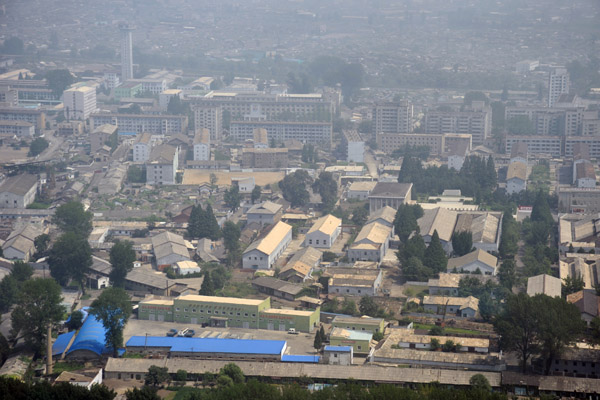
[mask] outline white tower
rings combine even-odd
[[[549,85],[548,106],[553,107],[556,101],[557,101],[561,94],[569,93],[570,88],[569,75],[566,68],[559,67],[554,69],[550,72],[549,81]]]
[[[126,23],[120,23],[119,28],[121,32],[121,64],[122,68],[121,79],[124,82],[128,80],[133,79],[133,67],[132,44],[132,32],[135,28],[134,26]]]

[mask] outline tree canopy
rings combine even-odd
[[[337,190],[338,190],[336,181],[333,179],[333,175],[329,172],[324,171],[320,173],[319,178],[315,180],[312,186],[313,190],[314,191],[320,194],[322,202],[322,209],[324,213],[328,213],[332,211],[338,197],[337,194]]]
[[[296,170],[294,173],[286,175],[279,183],[279,187],[282,191],[283,197],[291,203],[292,207],[301,207],[307,204],[310,198],[310,196],[306,186],[312,183],[312,179],[306,170]]]
[[[48,262],[51,275],[63,286],[66,286],[72,279],[80,285],[82,291],[85,291],[86,274],[89,267],[93,264],[92,257],[92,252],[87,239],[73,232],[66,232],[58,238],[51,250],[48,258]]]
[[[110,251],[110,262],[112,266],[112,269],[109,275],[110,280],[115,287],[124,287],[126,275],[133,269],[133,265],[136,259],[136,254],[133,248],[133,243],[130,241],[125,241],[117,240],[114,244]]]
[[[64,204],[57,208],[53,217],[52,221],[61,231],[74,233],[87,239],[92,230],[92,220],[93,214],[89,211],[85,211],[82,203],[75,201],[73,201],[68,203]]]
[[[97,318],[102,324],[106,331],[105,339],[107,346],[113,350],[113,357],[117,357],[119,348],[123,346],[123,329],[128,320],[132,310],[131,302],[127,294],[124,289],[116,287],[112,287],[104,290],[100,295],[92,304],[89,312]]]

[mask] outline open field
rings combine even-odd
[[[21,147],[18,151],[9,146],[0,146],[0,161],[4,162],[27,161],[27,154],[30,148],[26,147]]]
[[[283,179],[285,172],[228,172],[218,171],[214,172],[194,169],[187,169],[184,171],[183,182],[184,185],[199,185],[203,183],[210,183],[210,176],[213,172],[217,178],[217,185],[231,185],[231,178],[233,178],[255,177],[255,184],[262,186],[266,186],[270,184],[276,183]]]

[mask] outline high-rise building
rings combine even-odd
[[[64,91],[63,94],[64,114],[67,119],[86,120],[92,113],[96,111],[96,91],[93,87],[83,86],[84,87],[72,88]]]
[[[407,101],[399,101],[401,102],[383,103],[376,104],[373,110],[373,128],[375,133],[408,133],[412,132],[413,105]]]
[[[491,108],[480,101],[473,101],[471,107],[462,111],[428,111],[425,117],[425,132],[432,134],[444,134],[451,133],[468,134],[472,135],[472,143],[476,145],[483,144],[487,138],[491,136]]]
[[[555,102],[557,101],[561,94],[569,93],[570,87],[569,75],[566,68],[562,67],[556,67],[550,72],[549,81],[548,107],[553,107]]]
[[[221,139],[222,129],[222,111],[220,107],[208,105],[193,106],[195,122],[194,120],[196,130],[205,128],[209,130],[211,142],[219,143]]]
[[[132,32],[135,28],[134,26],[126,23],[120,23],[119,27],[121,34],[121,68],[122,66],[121,81],[125,82],[128,80],[133,79],[133,67],[132,44]]]

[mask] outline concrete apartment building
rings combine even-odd
[[[29,138],[34,136],[35,132],[35,126],[29,122],[14,120],[0,120],[0,135],[7,136],[14,136],[22,138]]]
[[[212,105],[192,105],[192,109],[194,113],[195,129],[201,129],[205,128],[209,130],[211,141],[218,143],[220,142],[222,134],[222,110],[220,107]]]
[[[161,79],[144,77],[145,78],[134,79],[130,79],[127,81],[132,83],[141,85],[141,92],[151,93],[154,95],[160,96],[160,94],[167,90],[167,82],[165,79]]]
[[[413,146],[428,146],[432,155],[441,155],[450,151],[455,146],[463,144],[469,152],[472,147],[472,135],[468,134],[455,134],[451,133],[445,134],[416,133],[408,134],[398,134],[378,133],[376,139],[379,149],[388,154],[392,153],[396,150],[408,145]]]
[[[157,146],[151,152],[150,157],[146,163],[146,184],[169,184],[171,185],[176,183],[176,173],[178,168],[179,150],[180,148],[165,144]]]
[[[342,220],[332,215],[325,215],[317,220],[312,226],[306,234],[304,244],[305,247],[311,246],[317,248],[323,248],[327,249],[331,248],[341,233]]]
[[[451,133],[468,134],[472,135],[472,140],[473,144],[478,145],[483,144],[487,138],[491,136],[491,108],[480,101],[473,101],[469,110],[461,111],[428,111],[425,116],[425,131],[432,134],[440,134]]]
[[[296,140],[300,142],[330,147],[332,138],[332,122],[311,122],[289,121],[252,121],[232,120],[230,126],[230,136],[239,142],[243,142],[253,139],[253,131],[258,128],[267,129],[269,140],[275,140],[278,144],[289,140]]]
[[[170,102],[172,98],[176,96],[181,98],[182,94],[182,91],[178,89],[168,89],[166,90],[165,90],[159,94],[159,107],[164,111],[166,111]]]
[[[196,134],[193,140],[193,159],[196,161],[203,161],[210,160],[210,149],[211,137],[209,129],[205,128],[201,128],[196,130]]]
[[[284,222],[279,221],[264,237],[253,242],[244,252],[242,256],[243,269],[271,269],[277,260],[292,240],[292,227]]]
[[[557,136],[537,136],[507,135],[505,139],[505,152],[511,155],[513,146],[518,143],[525,143],[527,146],[529,154],[548,154],[554,157],[560,157],[562,153],[562,138]]]
[[[45,113],[40,109],[10,107],[0,108],[0,120],[13,121],[22,121],[27,122],[34,125],[36,132],[41,132],[45,127],[46,122],[45,117]]]
[[[549,73],[548,94],[548,107],[553,107],[555,103],[561,95],[565,93],[569,93],[570,87],[570,81],[568,72],[566,68],[562,67],[556,67]]]
[[[276,169],[287,168],[289,160],[288,149],[286,148],[244,148],[242,151],[242,168],[271,169]]]
[[[92,131],[89,136],[90,142],[90,151],[92,156],[99,152],[105,145],[105,143],[109,138],[112,135],[117,133],[118,129],[117,125],[106,124],[99,126],[92,129]]]
[[[34,202],[38,187],[38,181],[37,176],[30,174],[22,174],[20,175],[12,176],[5,179],[0,185],[0,208],[16,208],[25,209],[30,204]]]
[[[373,129],[375,134],[384,133],[390,133],[394,134],[403,133],[408,133],[412,132],[413,106],[409,101],[401,101],[399,102],[395,102],[379,103],[374,106],[373,111]]]
[[[581,135],[584,118],[584,107],[560,107],[550,108],[523,106],[512,106],[506,107],[505,114],[506,121],[519,117],[527,117],[531,123],[535,131],[535,135],[542,136],[572,136]]]
[[[151,152],[152,146],[152,139],[151,141],[152,135],[149,133],[143,133],[137,143],[135,143],[133,150],[133,162],[145,162],[149,160]]]
[[[172,115],[148,115],[130,114],[108,113],[97,113],[90,116],[90,125],[92,130],[102,125],[107,124],[117,125],[120,133],[129,132],[141,133],[146,132],[154,134],[176,134],[186,132],[188,121],[186,116]]]
[[[64,115],[67,120],[73,119],[80,120],[86,120],[93,113],[97,110],[96,101],[96,88],[85,86],[68,89],[63,92]]]
[[[600,212],[600,189],[594,188],[587,188],[567,187],[559,186],[558,191],[558,204],[559,212],[568,213],[596,213]]]
[[[365,142],[361,137],[357,130],[342,130],[342,143],[346,151],[346,162],[356,162],[360,163],[364,162]]]

